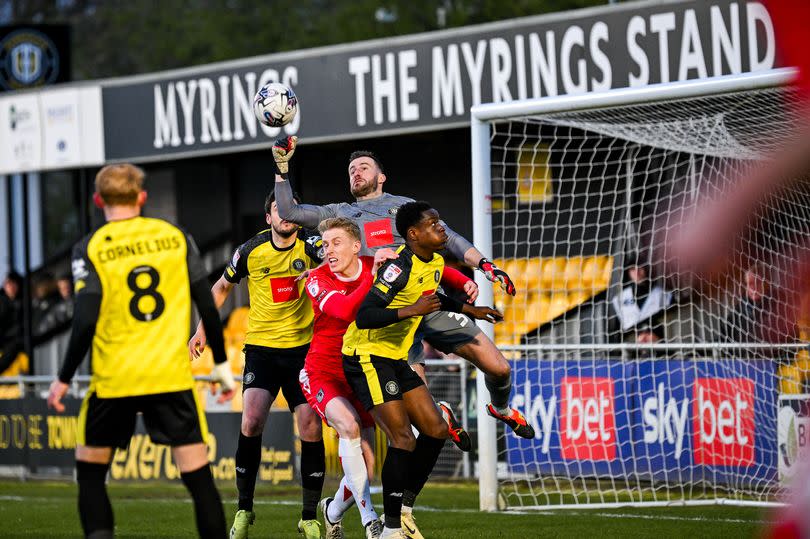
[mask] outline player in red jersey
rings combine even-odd
[[[343,371],[341,350],[344,333],[355,317],[360,305],[371,288],[373,276],[384,261],[398,256],[391,248],[378,250],[374,257],[358,256],[361,246],[360,230],[353,221],[342,217],[323,220],[319,227],[323,241],[325,264],[315,269],[309,274],[305,288],[313,304],[314,317],[313,338],[299,380],[308,403],[339,435],[339,453],[345,474],[334,497],[322,500],[320,505],[324,516],[327,537],[342,537],[342,515],[357,500],[367,537],[378,537],[383,529],[371,501],[369,489],[370,470],[374,468],[374,421],[356,397],[347,382]],[[465,277],[459,272],[450,271],[443,284],[462,288]]]
[[[323,420],[335,429],[340,437],[338,451],[345,474],[334,497],[322,500],[320,505],[323,513],[327,537],[342,537],[342,514],[357,500],[367,537],[379,537],[382,527],[371,501],[369,485],[369,471],[374,467],[374,421],[355,397],[343,374],[341,351],[343,336],[371,286],[374,273],[385,259],[397,257],[391,249],[380,250],[372,257],[358,257],[360,246],[360,233],[357,225],[348,219],[335,218],[323,221],[319,227],[326,238],[324,244],[324,258],[327,263],[313,270],[308,277],[305,289],[312,302],[314,314],[313,338],[299,380],[307,401]]]

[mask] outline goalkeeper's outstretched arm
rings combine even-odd
[[[308,204],[299,204],[294,200],[293,193],[290,183],[284,178],[277,174],[275,185],[275,195],[279,216],[283,219],[300,225],[307,228],[316,229],[321,221],[325,219],[337,216],[335,205],[329,205],[323,206]]]

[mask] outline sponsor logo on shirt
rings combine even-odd
[[[392,244],[394,241],[392,230],[391,219],[382,219],[376,221],[368,222],[363,225],[366,242],[366,246],[370,248],[383,246]]]
[[[270,284],[273,301],[275,303],[282,303],[298,299],[299,295],[298,288],[295,282],[295,276],[289,276],[287,277],[270,278]]]
[[[88,272],[86,267],[85,260],[80,258],[72,260],[72,272],[74,281],[79,281],[77,280],[83,279],[88,276]]]

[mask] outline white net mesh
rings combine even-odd
[[[574,504],[648,503],[714,499],[772,501],[792,473],[809,419],[802,404],[810,360],[806,350],[806,324],[792,316],[784,289],[787,273],[810,231],[810,194],[802,182],[775,195],[757,216],[759,232],[749,237],[725,283],[696,283],[662,273],[658,247],[667,241],[667,231],[703,197],[721,197],[727,182],[744,174],[757,160],[779,149],[798,121],[788,110],[796,95],[790,89],[779,88],[494,121],[491,126],[491,169],[493,216],[493,250],[498,263],[514,278],[519,292],[514,299],[496,292],[496,304],[506,312],[506,322],[495,327],[496,341],[513,363],[515,386],[512,402],[534,425],[538,438],[528,442],[499,430],[498,451],[500,499],[510,508]]]

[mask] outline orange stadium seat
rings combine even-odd
[[[3,377],[13,377],[25,375],[29,373],[29,358],[25,353],[20,352],[12,363],[3,373]],[[19,399],[22,395],[19,385],[15,384],[13,385],[0,385],[0,399]]]
[[[565,275],[566,259],[562,257],[553,257],[545,260],[543,264],[542,274],[542,280],[543,288],[547,290],[560,290],[565,288]]]
[[[533,293],[540,291],[542,288],[542,267],[543,259],[539,258],[533,258],[526,261],[527,263],[523,269],[524,275],[523,279],[526,292],[527,291]]]
[[[567,258],[564,274],[564,288],[568,290],[580,290],[583,285],[583,257],[577,256]]]

